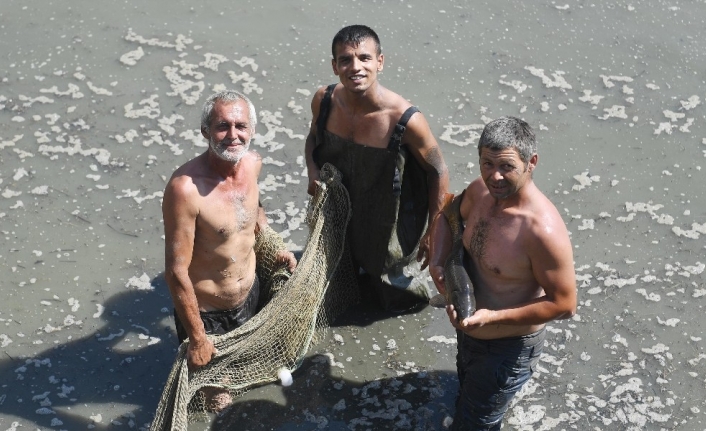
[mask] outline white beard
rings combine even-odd
[[[232,163],[237,164],[247,152],[250,145],[250,140],[244,143],[242,147],[230,148],[228,144],[236,141],[225,142],[225,140],[218,143],[211,139],[209,139],[209,147],[216,156],[221,159]],[[238,143],[242,143],[239,140]]]

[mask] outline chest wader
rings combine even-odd
[[[428,189],[426,173],[414,157],[401,142],[408,120],[418,109],[412,106],[404,113],[396,125],[387,148],[373,148],[344,139],[326,130],[326,125],[331,107],[331,96],[336,84],[332,84],[327,89],[321,104],[317,121],[317,133],[314,160],[320,169],[327,162],[335,166],[343,176],[342,182],[349,194],[351,203],[351,219],[348,226],[347,241],[353,266],[360,275],[359,284],[363,300],[375,300],[384,310],[405,310],[419,304],[428,302],[429,296],[426,274],[422,274],[416,258],[419,242],[426,228],[428,215]]]

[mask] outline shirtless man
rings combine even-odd
[[[201,120],[201,132],[210,145],[207,151],[184,164],[174,172],[165,189],[162,207],[165,233],[165,277],[175,306],[175,322],[180,343],[188,337],[187,363],[190,370],[207,365],[217,351],[205,334],[223,334],[240,326],[257,312],[259,288],[255,271],[256,261],[254,250],[256,232],[268,222],[259,203],[258,177],[262,164],[260,156],[248,148],[255,129],[257,119],[254,107],[248,98],[236,91],[224,91],[210,96],[204,105]],[[277,258],[293,270],[297,262],[292,253],[284,252]]]
[[[534,132],[526,122],[513,117],[503,117],[486,125],[478,144],[481,176],[472,182],[457,199],[461,199],[460,214],[465,223],[463,243],[469,258],[468,271],[475,288],[476,313],[458,323],[452,305],[446,307],[452,324],[457,330],[458,346],[457,363],[460,387],[452,430],[499,430],[502,419],[513,396],[530,377],[538,361],[543,346],[546,321],[571,318],[576,310],[576,288],[572,249],[565,224],[555,207],[533,182],[532,175],[538,159]],[[438,290],[444,292],[443,264],[450,251],[451,235],[447,220],[441,213],[434,221],[432,229],[430,272]]]
[[[360,286],[384,308],[401,310],[428,300],[427,283],[421,273],[428,261],[428,243],[427,224],[439,209],[448,187],[448,172],[437,143],[424,116],[403,97],[383,87],[378,80],[378,74],[383,70],[384,60],[378,36],[371,28],[361,25],[352,25],[339,30],[332,42],[332,68],[340,83],[320,88],[311,101],[312,122],[305,146],[305,152],[309,183],[308,192],[313,195],[321,168],[327,162],[333,164],[343,174],[343,183],[350,195],[352,216],[348,228],[348,242],[356,272],[360,269],[371,279]]]

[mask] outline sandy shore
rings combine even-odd
[[[381,36],[385,61],[382,84],[412,100],[425,114],[449,164],[452,191],[457,192],[478,175],[476,141],[485,122],[502,115],[521,116],[537,129],[540,157],[534,180],[562,212],[574,243],[580,307],[574,320],[552,323],[539,370],[508,412],[504,429],[521,430],[706,430],[704,237],[706,233],[704,49],[706,5],[695,2],[619,2],[615,3],[358,1],[342,4],[320,0],[305,2],[116,2],[7,0],[0,12],[2,69],[0,76],[0,258],[2,265],[0,329],[0,430],[145,429],[151,420],[177,348],[169,295],[163,280],[163,240],[160,201],[165,182],[174,169],[206,148],[198,132],[200,103],[214,90],[232,88],[247,92],[258,108],[260,123],[254,145],[265,161],[260,186],[271,223],[294,251],[303,249],[305,237],[306,180],[303,158],[312,95],[319,86],[337,81],[330,68],[330,40],[340,27],[358,22],[372,26]],[[311,352],[287,389],[275,384],[251,391],[218,421],[194,424],[194,429],[430,429],[444,429],[456,394],[454,334],[443,310],[427,308],[405,316],[384,316],[361,308],[345,317]]]

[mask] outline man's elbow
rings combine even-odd
[[[164,273],[164,277],[167,284],[170,288],[177,286],[182,284],[181,279],[186,275],[188,278],[188,269],[184,269],[176,266],[166,266]]]
[[[572,309],[572,310],[567,311],[559,315],[555,320],[563,320],[572,318],[576,313],[576,309]]]
[[[164,275],[165,281],[170,290],[174,290],[173,289],[178,283],[178,278],[175,272],[172,270],[167,269],[166,271],[165,269]]]
[[[445,164],[439,165],[429,165],[428,169],[426,169],[428,180],[436,181],[436,182],[440,181],[448,176],[448,172],[447,168]]]
[[[575,300],[570,304],[568,304],[568,306],[563,309],[561,313],[555,320],[563,320],[572,318],[576,314],[577,310],[577,306]]]

